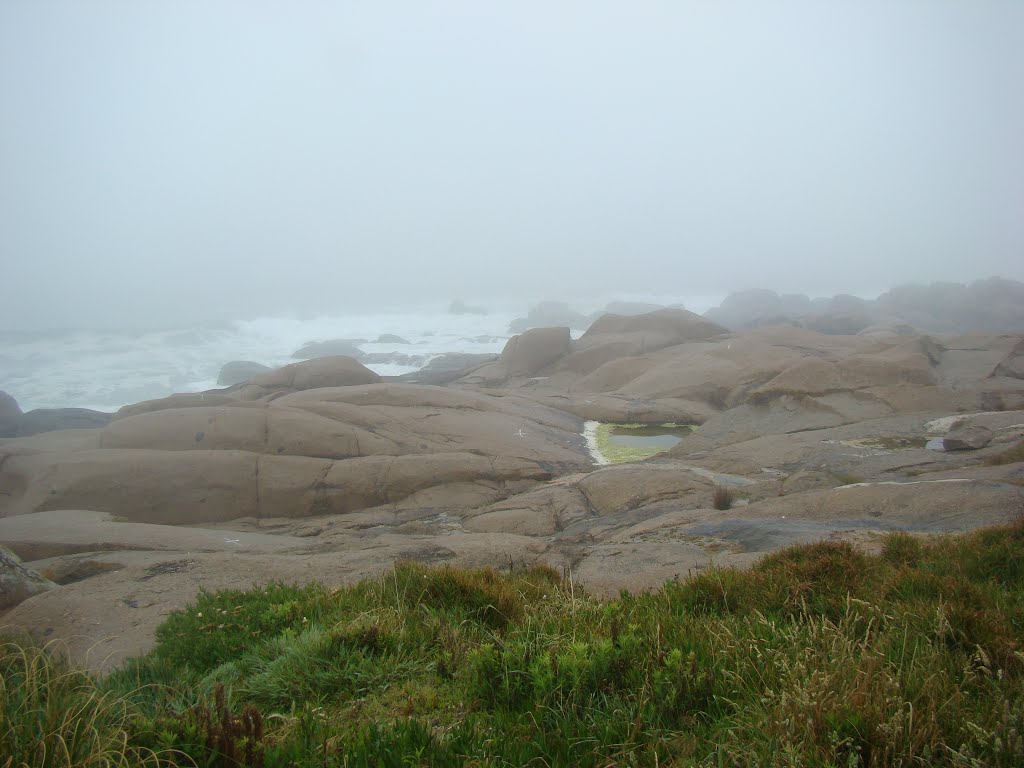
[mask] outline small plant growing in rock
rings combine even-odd
[[[733,495],[731,489],[726,486],[716,485],[713,492],[713,505],[716,510],[727,510],[731,508],[733,501]]]

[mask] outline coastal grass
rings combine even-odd
[[[2,745],[22,739],[18,758],[0,766],[37,765],[23,734],[69,733],[76,719],[103,744],[126,757],[122,764],[140,764],[158,754],[162,766],[609,766],[1016,766],[1024,760],[1024,521],[953,537],[886,536],[877,556],[838,541],[790,547],[767,556],[748,570],[709,569],[648,593],[601,600],[546,566],[504,573],[401,563],[384,576],[341,589],[273,584],[242,591],[200,593],[194,605],[173,613],[158,630],[155,650],[100,681],[74,670],[45,649],[5,641]],[[36,688],[52,686],[54,701],[98,702],[100,707],[71,706],[61,725],[42,725],[48,694],[25,706],[20,674],[33,664],[51,670],[36,674]]]
[[[169,750],[155,751],[133,743],[130,735],[134,713],[132,704],[126,696],[99,687],[93,678],[70,665],[53,646],[40,647],[23,639],[0,637],[0,765],[4,768],[68,768],[72,766],[114,768],[133,766],[160,766],[188,759]]]

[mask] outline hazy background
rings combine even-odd
[[[346,311],[460,297],[479,304],[500,296],[571,298],[596,293],[711,294],[757,286],[812,293],[875,293],[901,281],[938,279],[964,281],[995,275],[1024,280],[1024,1],[754,2],[187,2],[0,0],[0,328],[180,323],[283,311]]]

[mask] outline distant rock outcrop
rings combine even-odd
[[[761,324],[763,318],[793,318],[813,312],[812,303],[807,296],[795,294],[781,296],[774,291],[766,289],[751,289],[729,294],[720,305],[707,311],[704,316],[733,330],[746,328]]]
[[[408,366],[418,366],[422,364],[426,358],[426,355],[411,355],[399,352],[371,352],[363,355],[361,362],[367,365],[394,364]]]
[[[475,369],[499,359],[497,354],[455,353],[447,353],[433,358],[424,366],[420,370],[394,377],[384,377],[389,381],[424,384],[426,385],[443,386],[471,373]]]
[[[645,314],[666,308],[662,305],[640,302],[613,301],[608,303],[605,307],[594,315],[595,320],[603,314],[611,314],[628,316]],[[675,306],[674,309],[682,309],[682,306]]]
[[[19,422],[17,436],[29,436],[46,432],[73,429],[93,429],[103,427],[113,419],[113,414],[84,408],[61,408],[57,409],[35,409],[24,413]]]
[[[882,324],[891,326],[908,325],[923,331],[938,333],[962,333],[982,331],[1003,332],[1024,331],[1024,283],[997,277],[968,284],[944,283],[898,286],[871,301],[847,293],[811,301],[800,295],[779,295],[770,290],[758,289],[730,294],[719,306],[708,311],[705,316],[736,331],[773,323],[792,322],[822,333],[841,335],[859,333],[870,327]]]
[[[561,369],[581,374],[593,372],[603,365],[617,359],[639,355],[688,342],[705,340],[727,333],[727,329],[691,312],[675,309],[662,309],[647,314],[632,316],[606,314],[596,320],[581,338],[574,342],[572,352],[559,364]]]
[[[47,432],[72,429],[90,429],[104,426],[113,419],[113,414],[82,408],[35,409],[23,413],[15,399],[6,392],[0,391],[0,438],[25,437]]]
[[[326,387],[340,387],[380,382],[380,376],[349,356],[324,356],[265,372],[256,376],[249,380],[247,387],[273,391],[285,390],[294,391]]]
[[[690,341],[705,340],[719,335],[729,333],[727,329],[687,310],[671,309],[661,309],[650,313],[628,316],[606,314],[596,320],[582,337],[581,341],[603,336],[616,335],[641,334],[652,347],[670,346]]]
[[[874,325],[874,319],[866,314],[836,313],[803,317],[799,322],[800,326],[816,332],[828,335],[855,335]]]
[[[590,323],[590,317],[573,310],[567,303],[555,301],[543,301],[531,307],[526,317],[514,320],[509,326],[509,333],[518,334],[532,328],[553,327],[567,327],[577,329],[586,329]]]
[[[16,436],[19,422],[22,415],[22,411],[15,398],[6,392],[0,389],[0,437],[12,437]]]
[[[394,334],[380,334],[376,340],[376,343],[399,344],[409,344],[410,342],[402,337]]]
[[[641,366],[645,363],[634,358],[641,355],[688,342],[710,339],[728,333],[726,329],[694,313],[676,309],[662,309],[657,311],[633,316],[606,314],[597,319],[579,340],[572,341],[568,327],[539,328],[530,330],[510,339],[497,362],[474,371],[465,378],[466,384],[485,384],[491,386],[514,379],[557,376],[563,378],[591,373],[607,365]],[[593,392],[607,391],[608,387],[596,386],[584,379],[582,384]],[[668,410],[678,412],[678,407]]]
[[[248,361],[230,361],[222,366],[218,376],[217,383],[222,386],[228,386],[244,382],[261,373],[270,370],[270,367],[256,362]]]
[[[479,315],[486,315],[487,311],[482,308],[470,305],[460,299],[454,299],[450,305],[448,310],[449,314],[460,315],[468,314]]]
[[[345,356],[361,360],[365,353],[359,348],[359,344],[366,343],[366,339],[335,339],[331,340],[307,343],[291,354],[292,358],[307,360],[317,358],[340,356]]]
[[[904,319],[918,328],[934,332],[951,333],[977,331],[1024,331],[1024,283],[992,277],[966,285],[955,283],[934,283],[927,285],[906,285],[897,287],[881,295],[875,303],[879,310]]]

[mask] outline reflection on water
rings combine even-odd
[[[692,427],[686,426],[654,425],[631,427],[621,425],[612,428],[608,436],[608,441],[611,446],[615,446],[635,448],[646,448],[660,450],[671,448],[681,441],[682,437],[690,433]]]
[[[615,446],[642,448],[670,448],[680,442],[681,438],[677,436],[668,434],[645,436],[617,433],[613,431],[609,436],[609,444]]]

